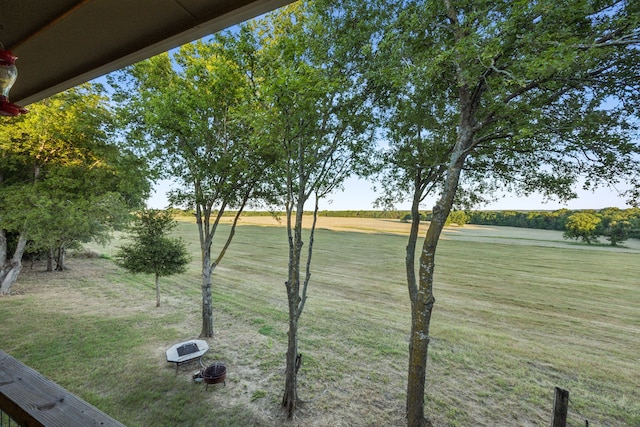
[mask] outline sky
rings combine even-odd
[[[631,208],[625,202],[625,198],[619,196],[614,189],[601,189],[595,192],[578,191],[578,198],[566,203],[550,202],[544,203],[542,196],[533,196],[525,198],[507,195],[503,198],[493,203],[477,208],[481,210],[554,210],[565,208],[572,210],[593,209],[600,209],[608,207]],[[380,210],[373,207],[374,202],[377,197],[370,182],[355,178],[345,181],[344,190],[334,192],[325,200],[320,201],[320,210],[330,210],[334,211],[347,210]],[[166,193],[171,187],[171,181],[165,180],[160,182],[154,187],[154,192],[148,202],[148,208],[161,209],[168,207]],[[427,200],[421,206],[421,210],[431,210],[436,200],[432,198]],[[410,210],[410,203],[395,206],[400,210]],[[313,209],[310,205],[309,210]]]

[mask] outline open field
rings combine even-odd
[[[46,274],[41,266],[26,266],[12,296],[0,299],[0,348],[129,426],[275,426],[284,424],[278,406],[284,384],[284,354],[286,346],[286,230],[269,217],[245,217],[227,256],[214,273],[215,335],[205,361],[223,360],[228,366],[227,385],[210,386],[208,391],[190,380],[197,364],[181,367],[179,371],[164,361],[164,350],[175,343],[196,337],[200,330],[199,252],[195,224],[181,223],[178,229],[195,256],[186,274],[161,279],[162,307],[156,309],[152,277],[129,275],[104,258],[70,258],[68,272]],[[434,310],[427,383],[427,412],[436,426],[546,426],[549,422],[555,385],[571,392],[569,426],[603,426],[640,426],[640,242],[627,242],[624,248],[590,247],[563,240],[560,232],[467,226],[447,229],[438,249]],[[300,351],[304,356],[299,378],[299,396],[306,401],[291,426],[403,426],[410,307],[404,279],[404,250],[408,225],[392,220],[320,218],[309,296],[300,324]],[[115,251],[112,246],[93,249],[109,256]]]

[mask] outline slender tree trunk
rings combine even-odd
[[[288,419],[292,419],[294,415],[297,403],[297,362],[298,358],[297,347],[297,340],[298,322],[301,312],[300,279],[300,273],[301,253],[303,245],[302,234],[302,224],[304,209],[304,199],[303,194],[299,194],[294,223],[292,224],[291,220],[292,212],[289,206],[287,210],[287,223],[289,243],[289,265],[288,280],[286,284],[289,308],[289,318],[288,347],[286,359],[285,389],[282,401],[282,405],[285,410]]]
[[[57,265],[56,267],[56,271],[64,271],[66,267],[65,264],[65,260],[66,250],[63,244],[58,247],[58,253],[56,261]]]
[[[22,232],[19,234],[16,248],[12,257],[8,260],[7,245],[5,230],[0,229],[0,295],[8,295],[10,292],[13,285],[17,279],[21,271],[22,265],[21,261],[23,256],[27,241],[26,233]]]
[[[427,311],[424,299],[419,297],[419,289],[416,276],[415,261],[416,249],[420,222],[419,203],[422,195],[420,191],[420,177],[416,176],[413,200],[411,209],[412,221],[406,252],[405,262],[408,288],[410,297],[412,318],[409,347],[409,361],[406,411],[408,426],[421,426],[425,424],[424,412],[419,410],[424,407],[424,392],[426,376],[426,359],[421,358],[422,354],[427,354],[429,340],[428,335],[428,325],[426,331],[423,326],[430,323],[417,317],[421,316],[430,315],[431,309]]]
[[[210,226],[211,207],[203,208],[201,204],[196,204],[196,220],[198,228],[202,257],[202,282],[201,286],[202,290],[202,326],[200,334],[200,338],[210,338],[214,336],[212,298],[212,273],[215,267],[211,262],[211,251],[213,234],[215,234],[215,230],[211,233]],[[195,183],[196,193],[200,194],[199,183]]]
[[[409,364],[407,394],[407,422],[409,427],[422,427],[430,424],[424,415],[424,395],[426,379],[426,366],[428,353],[430,320],[435,299],[433,295],[433,257],[435,253],[435,247],[432,242],[425,241],[420,259],[420,284],[415,297],[411,300],[412,316],[412,321],[409,348]]]
[[[424,395],[426,379],[426,368],[429,340],[429,328],[432,309],[435,300],[432,295],[430,299],[423,299],[416,304],[412,314],[412,323],[409,350],[409,366],[407,392],[407,420],[408,426],[414,426],[419,427],[430,425],[424,414]]]
[[[298,323],[297,318],[290,318],[288,336],[288,344],[286,358],[285,389],[282,401],[282,406],[284,409],[288,419],[292,419],[295,412],[297,401],[297,375],[296,362],[298,357],[297,348],[297,333]],[[297,312],[297,307],[292,308]]]
[[[213,268],[210,263],[210,247],[203,250],[202,269],[202,327],[200,337],[209,338],[214,336],[212,298],[212,274]]]
[[[156,307],[160,307],[160,298],[159,279],[159,274],[156,273],[155,276],[155,281],[156,299]]]
[[[424,416],[424,397],[426,378],[426,367],[428,354],[430,321],[435,299],[433,293],[433,284],[436,249],[443,228],[452,206],[458,187],[464,156],[460,150],[452,155],[451,165],[448,169],[444,189],[441,197],[433,209],[433,217],[429,226],[422,249],[420,259],[418,288],[412,293],[410,289],[412,316],[412,323],[409,348],[409,361],[407,395],[407,422],[409,427],[422,427],[432,425]]]
[[[285,410],[288,419],[292,419],[297,405],[297,362],[298,358],[297,347],[298,342],[297,337],[299,313],[299,306],[301,299],[299,295],[299,274],[296,274],[286,283],[289,303],[289,320],[288,343],[286,358],[285,389],[282,401],[282,405]],[[293,251],[297,253],[297,263],[294,259],[294,264],[299,267],[300,259],[300,251]]]

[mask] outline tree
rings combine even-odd
[[[616,246],[621,243],[628,239],[633,228],[632,222],[622,219],[617,219],[611,221],[605,231],[607,238],[612,246]]]
[[[447,219],[446,225],[447,224],[448,225],[453,223],[459,226],[463,226],[468,223],[469,219],[469,215],[464,211],[458,210],[456,211],[451,211]]]
[[[622,210],[618,208],[606,208],[599,211],[598,214],[601,219],[598,229],[598,233],[606,236],[612,246],[616,246],[631,237],[634,227],[633,222],[634,210]]]
[[[0,294],[9,293],[22,268],[21,261],[27,243],[52,253],[55,248],[58,252],[58,269],[64,268],[64,251],[66,247],[94,239],[101,241],[109,238],[111,231],[125,223],[130,208],[141,206],[149,191],[144,161],[117,145],[108,132],[111,118],[101,87],[93,85],[83,85],[29,106],[30,114],[12,118],[0,130]],[[12,256],[8,253],[10,236],[16,238]]]
[[[573,198],[572,186],[581,181],[586,188],[625,182],[637,190],[640,146],[633,136],[637,123],[639,91],[637,75],[640,6],[637,2],[569,0],[560,7],[553,1],[453,1],[342,2],[338,9],[352,8],[363,13],[334,13],[347,28],[353,26],[354,16],[372,16],[372,10],[379,12],[368,48],[372,53],[365,68],[389,139],[385,168],[386,201],[412,199],[412,227],[406,254],[406,268],[412,315],[407,394],[407,423],[413,427],[427,424],[424,414],[424,397],[430,321],[435,301],[433,289],[436,251],[442,229],[453,206],[476,203],[497,188],[522,194],[539,192],[548,197]],[[415,258],[419,217],[418,207],[428,195],[436,196],[433,215],[423,243],[418,267]]]
[[[155,274],[156,307],[160,307],[160,301],[159,278],[185,272],[190,259],[185,244],[180,238],[172,238],[167,235],[177,224],[170,212],[166,211],[145,209],[141,211],[134,221],[132,228],[132,243],[121,246],[115,256],[118,265],[133,273]]]
[[[566,239],[580,239],[588,244],[595,242],[597,242],[597,238],[599,234],[599,226],[601,222],[601,218],[593,213],[587,212],[577,212],[568,217],[565,227],[566,229],[562,236]]]
[[[255,115],[254,127],[260,130],[263,139],[277,150],[276,185],[280,203],[284,204],[289,250],[286,286],[289,320],[285,383],[282,405],[288,418],[292,418],[298,402],[297,387],[297,376],[302,357],[298,350],[298,324],[306,303],[310,281],[318,203],[352,174],[359,158],[364,157],[370,138],[365,137],[369,122],[365,120],[367,110],[360,88],[356,85],[345,53],[333,48],[339,46],[331,38],[337,36],[328,22],[321,22],[311,3],[299,2],[242,27],[238,35],[244,50],[245,63],[256,64],[251,79],[255,85],[260,114]],[[313,203],[311,208],[313,215],[308,233],[303,228],[304,208],[309,203]]]
[[[269,179],[273,153],[254,136],[256,131],[250,125],[253,95],[245,70],[234,60],[234,53],[223,44],[217,35],[210,42],[200,41],[185,45],[173,55],[163,54],[134,65],[111,77],[111,82],[117,90],[115,100],[119,102],[123,116],[121,123],[130,141],[136,141],[140,150],[153,161],[160,175],[172,178],[178,186],[170,194],[170,203],[195,210],[202,256],[202,322],[201,337],[213,337],[212,274],[221,261],[233,239],[237,222],[246,205],[259,202],[266,195],[264,182]],[[236,209],[232,224],[216,256],[212,255],[212,245],[218,233],[223,215],[228,209]]]

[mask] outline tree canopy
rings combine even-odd
[[[64,248],[93,239],[100,241],[108,239],[112,230],[126,223],[128,210],[141,206],[149,192],[149,183],[146,177],[146,163],[122,147],[113,139],[110,130],[112,116],[100,86],[83,85],[30,106],[30,113],[12,119],[11,126],[0,127],[0,210],[2,242],[12,235],[18,240],[16,251],[10,257],[5,243],[0,254],[2,292],[8,293],[20,270],[22,254],[28,240],[34,247],[49,250],[57,248],[59,252],[58,267],[63,268]]]
[[[384,198],[380,201],[389,206],[399,200],[412,199],[412,230],[406,254],[407,279],[412,310],[407,408],[408,425],[424,426],[424,393],[430,320],[434,302],[433,276],[438,238],[453,206],[465,202],[476,203],[499,188],[525,195],[534,192],[564,200],[574,197],[573,186],[593,187],[628,183],[632,201],[639,184],[640,146],[637,139],[639,86],[636,69],[639,58],[640,17],[637,2],[575,0],[562,3],[547,1],[456,1],[428,2],[423,0],[366,2],[340,2],[330,14],[341,19],[344,28],[352,28],[356,16],[372,16],[368,46],[362,50],[370,52],[361,68],[371,88],[388,144],[382,163]],[[419,216],[418,207],[430,193],[437,198],[417,266],[415,260]]]
[[[298,323],[306,303],[310,280],[318,201],[340,187],[346,178],[355,173],[362,157],[366,157],[371,147],[371,121],[365,92],[356,83],[356,75],[348,69],[352,61],[334,40],[338,33],[334,33],[329,21],[323,21],[310,2],[298,2],[243,26],[237,35],[227,33],[227,45],[235,44],[243,58],[243,63],[252,64],[250,80],[255,91],[259,114],[254,114],[253,127],[259,131],[259,138],[272,147],[277,154],[273,167],[274,202],[279,206],[284,205],[289,245],[288,272],[286,282],[289,322],[285,385],[282,403],[288,417],[292,419],[297,403],[297,374],[302,359],[298,351]],[[313,220],[307,235],[302,226],[304,210],[309,201],[313,214]]]
[[[211,337],[214,333],[211,295],[212,273],[223,257],[232,240],[238,218],[247,204],[258,203],[269,195],[266,184],[269,180],[274,155],[267,144],[257,137],[251,122],[256,106],[245,64],[239,63],[234,50],[226,47],[218,34],[209,41],[200,41],[182,46],[174,55],[163,54],[134,65],[110,77],[117,90],[114,99],[120,102],[121,124],[127,136],[154,164],[160,176],[171,177],[177,185],[169,195],[170,203],[195,210],[202,255],[202,278],[203,308],[201,337]],[[224,213],[229,209],[236,209],[236,214],[228,233],[220,238],[223,242],[217,255],[212,255],[212,245]]]

